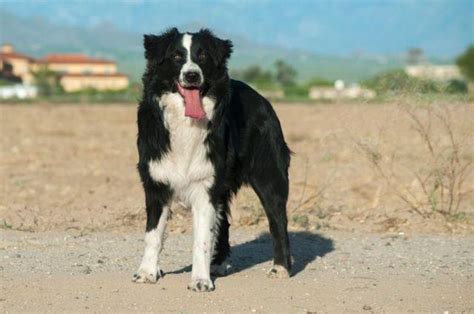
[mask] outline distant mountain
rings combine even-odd
[[[45,19],[40,17],[28,18],[20,18],[4,11],[0,11],[0,42],[8,42],[13,44],[16,50],[38,57],[54,52],[81,52],[92,56],[109,58],[117,60],[122,71],[126,72],[131,76],[133,80],[137,80],[143,70],[143,60],[142,39],[141,35],[124,32],[119,30],[111,23],[102,23],[90,28],[84,28],[72,26],[67,26],[54,24]]]
[[[10,42],[19,51],[39,57],[51,52],[82,52],[92,56],[110,58],[118,61],[120,69],[131,76],[132,80],[139,81],[144,65],[142,42],[142,34],[123,31],[111,22],[102,22],[89,27],[83,27],[57,24],[40,17],[19,17],[5,11],[0,11],[0,42]],[[257,43],[242,36],[219,32],[220,36],[232,39],[235,47],[235,52],[230,63],[230,69],[238,69],[255,64],[270,68],[276,59],[282,59],[293,65],[299,73],[299,80],[305,80],[315,77],[330,79],[344,79],[350,81],[356,81],[367,78],[378,72],[403,66],[403,55],[388,56],[369,54],[361,52],[342,57],[336,56],[319,55],[298,49],[290,49],[277,46]],[[193,30],[198,29],[202,26],[196,23],[183,25],[182,29]]]
[[[52,20],[55,24],[89,28],[105,22],[114,24],[119,30],[135,33],[158,32],[170,26],[194,24],[204,25],[213,29],[219,34],[226,33],[245,37],[266,45],[275,45],[289,49],[301,49],[313,53],[329,55],[347,55],[355,51],[366,51],[371,54],[399,54],[412,47],[418,47],[424,50],[428,55],[446,58],[453,58],[474,41],[474,0],[359,0],[325,1],[301,0],[291,2],[278,0],[266,1],[205,0],[189,1],[161,0],[157,1],[137,0],[109,0],[93,1],[71,0],[65,1],[1,0],[0,8],[22,17],[40,16]]]

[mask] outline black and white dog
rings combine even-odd
[[[170,201],[177,199],[191,208],[193,215],[193,248],[192,279],[188,288],[197,291],[210,291],[215,288],[211,278],[211,267],[217,273],[227,268],[226,259],[230,254],[229,237],[229,204],[233,196],[243,184],[250,184],[260,198],[268,218],[273,241],[274,261],[269,277],[288,277],[291,266],[287,224],[286,206],[288,194],[288,171],[290,160],[290,151],[285,142],[279,121],[270,103],[249,86],[241,82],[229,79],[227,61],[232,51],[232,42],[215,37],[210,30],[204,29],[196,33],[181,33],[174,27],[159,36],[144,35],[145,56],[148,63],[143,78],[144,91],[138,110],[138,147],[139,157],[138,168],[145,192],[147,217],[145,238],[146,246],[142,262],[133,278],[133,282],[155,282],[161,274],[158,264],[158,257],[163,245],[164,233],[170,210]]]

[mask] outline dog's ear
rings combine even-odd
[[[177,28],[172,28],[159,35],[150,35],[145,34],[144,38],[145,58],[150,61],[154,60],[159,63],[162,63],[166,55],[166,52],[172,41],[174,39],[180,34]]]
[[[207,44],[209,48],[211,53],[211,58],[213,59],[215,66],[221,65],[226,66],[228,60],[232,53],[233,49],[233,43],[229,40],[223,40],[217,37],[208,29],[200,29],[199,33]]]

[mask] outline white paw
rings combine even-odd
[[[159,277],[162,277],[163,274],[159,268],[158,266],[156,269],[144,269],[140,268],[132,277],[132,281],[136,283],[156,283]]]
[[[272,278],[277,278],[281,279],[284,278],[288,278],[290,277],[287,269],[284,267],[280,265],[273,265],[271,269],[267,272],[267,277]]]
[[[211,265],[211,274],[215,276],[220,277],[228,275],[231,271],[232,266],[231,265],[231,264],[226,261],[219,265]]]
[[[198,292],[209,292],[214,290],[214,285],[210,279],[193,279],[188,285],[188,289],[191,290]]]

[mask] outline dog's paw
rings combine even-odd
[[[140,269],[133,275],[132,280],[133,282],[138,283],[156,283],[158,279],[159,278],[163,276],[163,275],[162,271],[158,268],[154,270]]]
[[[214,290],[214,285],[210,279],[193,279],[188,285],[188,289],[191,290],[198,292],[209,292]]]
[[[273,265],[271,269],[267,272],[267,277],[272,278],[278,278],[280,279],[285,278],[290,278],[288,270],[284,267],[280,265]]]
[[[231,272],[231,268],[232,268],[231,264],[225,261],[222,264],[218,265],[211,265],[211,275],[218,277],[222,277],[227,275]]]

